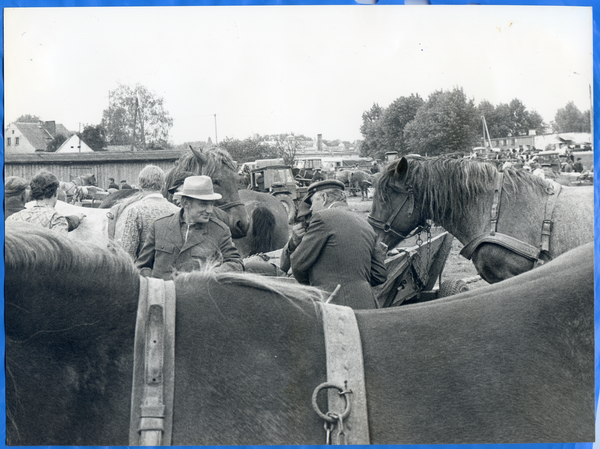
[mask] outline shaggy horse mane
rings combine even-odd
[[[110,243],[106,249],[93,244],[84,245],[45,228],[27,223],[6,222],[5,265],[7,271],[26,273],[53,274],[58,278],[63,273],[75,274],[84,281],[90,277],[108,279],[119,277],[140,276],[128,254],[116,244]],[[313,287],[299,285],[275,278],[248,273],[222,272],[215,270],[217,263],[209,262],[200,265],[198,270],[190,273],[177,273],[176,282],[204,282],[212,280],[218,283],[253,288],[278,294],[292,301],[302,301],[317,302],[326,300],[327,293]]]
[[[221,166],[224,166],[235,172],[237,171],[237,167],[229,153],[225,149],[214,146],[202,151],[203,154],[208,157],[207,165],[202,165],[192,152],[187,153],[181,156],[176,165],[176,172],[192,172],[198,175],[203,175],[211,177]]]
[[[236,173],[238,167],[226,149],[214,146],[201,152],[208,157],[207,163],[203,165],[192,152],[182,155],[175,164],[175,167],[168,172],[165,178],[165,188],[162,195],[169,199],[167,191],[173,185],[180,174],[191,174],[208,176],[212,178],[213,174],[222,166],[226,167]]]
[[[137,272],[131,259],[124,250],[114,243],[109,242],[107,249],[91,243],[84,244],[72,240],[48,229],[28,223],[20,223],[7,222],[5,240],[5,267],[7,271],[12,270],[19,272],[54,273],[58,276],[63,272],[68,272],[85,276],[106,276],[107,280],[112,277],[126,275],[133,275]]]
[[[224,285],[230,285],[255,289],[277,294],[292,302],[306,302],[313,303],[326,301],[328,293],[314,287],[292,283],[276,277],[264,276],[256,274],[244,272],[222,272],[214,269],[219,265],[214,262],[208,262],[200,265],[199,269],[192,272],[184,273],[179,273],[176,277],[176,283],[204,283],[211,281]]]
[[[478,196],[485,193],[494,188],[499,172],[495,165],[487,162],[445,157],[427,158],[416,156],[408,156],[409,168],[403,187],[399,185],[395,172],[400,160],[394,161],[387,166],[384,172],[376,182],[376,189],[385,204],[390,201],[390,192],[403,192],[406,188],[412,189],[415,195],[416,204],[421,204],[421,213],[425,214],[435,222],[439,222],[450,210],[450,220],[456,222],[477,200]],[[504,171],[504,191],[509,198],[517,194],[523,188],[531,188],[543,191],[551,185],[549,181],[522,171],[513,168],[509,168]]]

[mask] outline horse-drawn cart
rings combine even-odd
[[[452,246],[453,236],[446,231],[428,241],[411,247],[399,248],[389,253],[385,261],[388,274],[387,282],[374,288],[379,304],[381,308],[398,306],[406,302],[422,302],[459,293],[468,289],[466,282],[458,279],[451,279],[441,282],[441,275]],[[434,290],[436,284],[440,285],[438,289]]]

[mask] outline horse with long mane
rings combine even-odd
[[[465,246],[461,254],[472,260],[481,277],[492,284],[530,270],[573,248],[593,240],[593,187],[566,187],[510,167],[500,173],[493,164],[465,159],[404,157],[389,164],[386,170],[376,181],[372,209],[369,219],[382,241],[391,248],[395,246],[412,232],[427,229],[427,221],[431,220],[452,234]]]
[[[569,252],[537,269],[502,283],[436,301],[393,309],[355,312],[363,353],[366,407],[365,424],[372,444],[514,443],[594,441],[594,293],[593,244]],[[5,295],[7,444],[11,445],[125,446],[129,444],[136,313],[142,281],[129,258],[118,246],[103,248],[79,244],[35,225],[7,223]],[[198,272],[181,274],[175,278],[176,312],[174,378],[171,439],[165,444],[198,445],[325,444],[324,420],[313,410],[312,395],[328,378],[322,313],[330,306],[321,304],[326,297],[318,290],[246,273],[218,273],[208,267]],[[358,409],[355,392],[345,392],[351,420]],[[320,411],[327,411],[325,393],[315,399]],[[346,428],[349,440],[355,428]]]
[[[190,147],[192,152],[181,157],[177,164],[167,175],[166,180],[165,197],[170,200],[168,190],[176,179],[182,174],[192,173],[196,175],[206,175],[212,178],[215,191],[223,195],[222,199],[216,202],[215,216],[230,227],[235,244],[243,257],[258,253],[263,253],[282,248],[288,240],[289,234],[288,217],[284,206],[270,194],[256,192],[243,189],[239,190],[239,178],[235,165],[228,152],[222,148],[214,147],[205,151],[199,151]],[[247,221],[241,222],[240,217],[244,213]],[[243,232],[235,232],[243,225]],[[233,214],[237,209],[238,215]]]

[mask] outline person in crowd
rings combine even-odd
[[[116,185],[114,178],[109,178],[109,184],[107,190],[110,189],[114,189],[119,190],[119,187],[117,183]]]
[[[180,208],[166,200],[161,193],[165,182],[165,175],[162,169],[153,165],[148,165],[139,173],[138,180],[138,185],[144,195],[143,199],[132,204],[127,211],[121,245],[132,258],[135,261],[145,241],[150,225],[157,219],[179,212]]]
[[[294,226],[291,237],[285,249],[289,255],[293,275],[299,283],[315,286],[334,294],[331,303],[348,306],[354,309],[372,309],[378,306],[372,287],[383,283],[387,278],[387,273],[384,263],[384,254],[382,248],[377,244],[375,232],[365,219],[349,210],[343,183],[335,180],[326,180],[310,186],[307,194],[303,201],[309,203],[311,216],[308,227]]]
[[[5,179],[5,220],[12,215],[25,209],[25,204],[27,201],[28,194],[27,190],[30,184],[24,179],[17,176],[11,176]]]
[[[188,272],[200,267],[201,263],[212,262],[219,264],[216,270],[223,271],[244,271],[244,266],[239,253],[232,241],[231,232],[225,224],[212,216],[214,201],[220,199],[221,195],[214,192],[211,178],[207,176],[190,176],[184,180],[182,191],[174,193],[174,197],[180,199],[182,208],[178,213],[158,219],[151,224],[143,247],[135,263],[143,276],[150,276],[167,280],[177,272]]]
[[[126,189],[132,189],[132,187],[128,184],[126,180],[122,180],[121,183],[121,190]]]
[[[371,167],[370,172],[371,170],[371,174],[375,174],[379,173],[379,166],[377,162],[375,161]]]
[[[37,203],[30,209],[24,209],[10,216],[6,221],[19,221],[28,222],[39,225],[57,232],[66,236],[69,231],[77,228],[85,216],[84,214],[66,217],[61,215],[56,211],[55,206],[58,200],[57,193],[59,185],[59,181],[54,174],[46,170],[42,170],[30,181],[31,195],[31,199]]]
[[[583,163],[582,165],[581,158],[577,158],[577,160],[573,165],[573,169],[575,172],[582,173],[584,170]]]

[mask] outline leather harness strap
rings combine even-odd
[[[140,291],[135,336],[133,382],[129,442],[129,446],[158,446],[171,444],[173,409],[174,381],[175,315],[175,286],[173,281],[152,278],[140,277]]]
[[[325,338],[325,342],[327,366],[327,383],[337,385],[345,391],[352,391],[348,399],[344,398],[340,392],[334,389],[328,389],[329,411],[341,415],[345,407],[345,400],[351,401],[351,413],[343,421],[343,432],[346,439],[341,439],[335,435],[332,441],[333,444],[370,444],[363,361],[362,346],[360,335],[354,311],[349,307],[331,304],[319,303],[321,308]]]
[[[481,234],[476,237],[472,240],[461,250],[460,255],[470,260],[477,247],[483,243],[493,243],[499,245],[508,249],[519,255],[529,259],[537,263],[542,263],[539,256],[543,253],[547,254],[549,250],[552,227],[552,217],[558,196],[561,190],[561,185],[552,181],[550,186],[546,190],[549,196],[546,203],[544,220],[542,226],[540,248],[505,234],[497,232],[497,225],[500,209],[503,179],[503,173],[500,173],[496,186],[492,206],[490,223],[491,225],[490,232]]]

